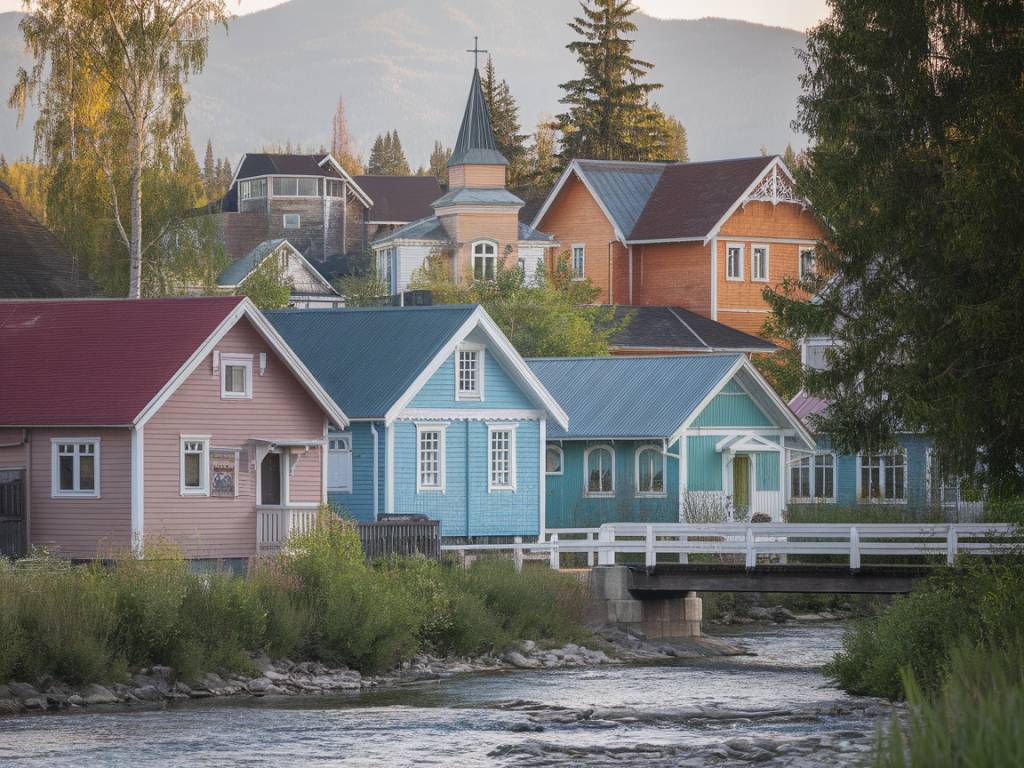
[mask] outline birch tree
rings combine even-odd
[[[183,126],[187,93],[184,87],[190,75],[200,72],[206,60],[210,26],[227,22],[226,0],[26,0],[21,30],[34,63],[30,70],[20,69],[9,100],[23,118],[27,104],[35,99],[41,108],[36,127],[36,146],[47,151],[90,151],[107,182],[115,229],[127,248],[129,262],[129,298],[141,296],[143,257],[165,232],[143,233],[143,177],[147,159],[164,149]],[[83,82],[100,91],[84,104],[79,92]],[[83,110],[91,110],[95,119],[82,123],[75,118]]]

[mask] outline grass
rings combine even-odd
[[[585,586],[571,576],[530,564],[517,576],[509,562],[480,562],[467,570],[424,559],[395,560],[370,567],[364,561],[355,528],[327,514],[323,526],[292,542],[292,554],[252,562],[245,577],[225,572],[195,573],[173,548],[149,547],[145,559],[122,558],[109,567],[98,564],[70,567],[60,560],[37,562],[30,568],[0,561],[0,680],[54,678],[73,684],[126,680],[130,669],[157,664],[174,667],[185,680],[193,680],[204,672],[252,673],[252,653],[346,666],[367,673],[381,672],[418,653],[472,655],[504,650],[524,638],[555,644],[584,639]]]

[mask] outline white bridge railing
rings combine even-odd
[[[1024,534],[1015,526],[1007,524],[816,524],[802,523],[652,524],[614,523],[595,528],[561,529],[548,532],[544,541],[523,542],[520,536],[510,544],[443,545],[442,551],[469,553],[493,551],[511,551],[517,571],[526,553],[545,553],[553,570],[560,568],[562,553],[584,553],[589,565],[615,565],[618,554],[642,554],[644,564],[649,567],[657,564],[659,555],[672,556],[678,563],[687,563],[690,555],[741,555],[747,569],[757,568],[759,558],[784,560],[790,555],[829,555],[846,557],[851,570],[858,570],[865,556],[942,558],[951,567],[959,554],[1002,555],[1024,551]]]

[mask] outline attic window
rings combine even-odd
[[[252,355],[221,353],[220,358],[221,374],[221,399],[252,399],[252,375],[253,359]]]
[[[456,400],[483,400],[483,351],[481,347],[475,346],[462,346],[457,352],[456,393]]]

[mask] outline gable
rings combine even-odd
[[[489,409],[532,409],[536,407],[530,398],[508,374],[493,354],[485,346],[484,357],[483,400],[457,400],[455,396],[455,376],[457,352],[450,355],[419,391],[408,405],[412,408]]]
[[[778,426],[760,408],[735,380],[731,380],[723,388],[701,412],[693,422],[694,427],[770,427]]]

